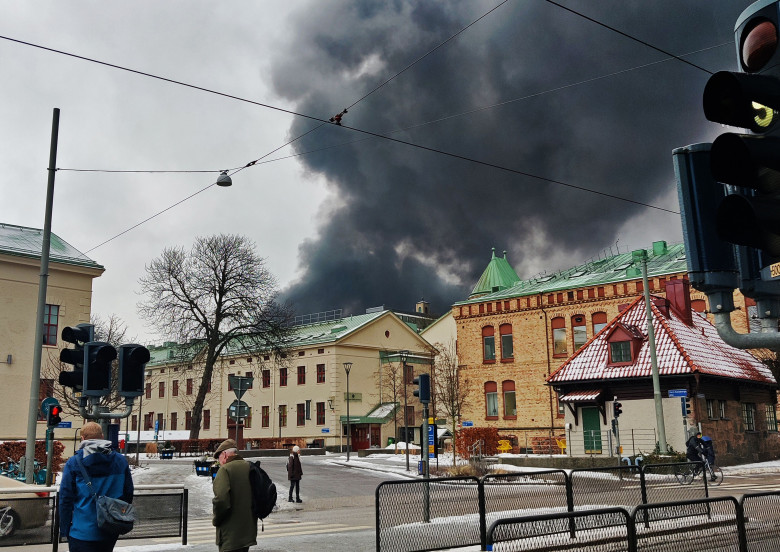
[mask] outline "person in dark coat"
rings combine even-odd
[[[711,466],[715,466],[715,455],[713,443],[712,439],[708,436],[702,436],[702,443],[704,454],[707,460]]]
[[[252,513],[252,494],[249,478],[250,464],[238,454],[237,446],[234,440],[228,439],[220,444],[214,454],[221,465],[213,481],[213,514],[212,523],[216,528],[216,543],[220,552],[247,552],[250,546],[257,544],[257,520]]]
[[[97,522],[96,504],[93,491],[99,496],[107,496],[120,499],[132,504],[134,488],[128,463],[124,456],[112,450],[110,441],[104,440],[101,426],[94,422],[87,422],[81,429],[81,447],[65,464],[60,485],[59,500],[60,534],[68,539],[70,552],[109,552],[113,550],[118,536],[106,532],[99,528]],[[88,486],[77,463],[80,459],[92,483],[92,490]]]
[[[293,489],[295,490],[296,500],[297,503],[302,503],[299,490],[303,472],[299,455],[300,449],[296,444],[293,448],[287,462],[288,479],[290,482],[289,496],[288,501],[293,503]]]
[[[702,441],[702,433],[699,430],[686,441],[686,458],[691,462],[701,462],[704,452]],[[694,467],[694,473],[699,470]]]

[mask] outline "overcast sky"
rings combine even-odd
[[[93,314],[120,316],[142,342],[163,340],[135,314],[143,266],[169,246],[190,246],[196,237],[230,232],[250,237],[278,281],[281,294],[301,314],[333,309],[355,314],[377,305],[409,310],[423,297],[438,314],[467,296],[496,247],[524,278],[581,263],[609,248],[625,251],[660,240],[681,241],[678,210],[671,154],[673,148],[712,139],[724,129],[703,119],[700,97],[710,72],[736,69],[733,23],[749,2],[732,0],[560,1],[567,7],[699,66],[693,67],[560,7],[541,0],[510,0],[445,44],[447,39],[499,4],[500,0],[434,1],[137,2],[133,3],[4,1],[0,26],[0,164],[0,222],[38,228],[43,227],[52,109],[61,108],[57,167],[61,169],[213,171],[209,173],[128,173],[57,171],[52,231],[107,269],[94,283]],[[340,128],[300,116],[21,44],[8,38],[110,63],[325,120],[349,106]],[[220,170],[244,166],[309,131],[313,131],[263,160],[289,157],[236,172],[231,189],[213,186],[119,237],[112,238],[213,183]],[[362,133],[349,127],[393,138],[396,142]]]

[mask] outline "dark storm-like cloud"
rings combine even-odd
[[[667,56],[548,3],[518,0],[509,2],[348,111],[343,124],[383,133],[521,97],[525,100],[393,134],[398,139],[653,205],[674,186],[670,150],[706,138],[711,130],[701,114],[700,94],[709,74],[676,60],[662,62]],[[318,237],[299,246],[303,277],[284,292],[303,312],[343,307],[353,313],[378,304],[407,309],[423,296],[441,313],[453,302],[465,298],[489,259],[490,247],[507,248],[513,265],[523,277],[529,251],[542,242],[553,252],[580,259],[615,241],[617,228],[648,208],[374,138],[329,125],[295,143],[298,152],[353,140],[360,141],[301,157],[308,170],[325,176],[337,201],[324,216]],[[326,118],[340,111],[496,4],[480,2],[412,2],[379,0],[313,3],[296,15],[289,42],[281,45],[271,74],[276,92],[295,103],[294,110]],[[734,68],[733,29],[734,20],[748,2],[619,1],[594,3],[570,2],[569,7],[668,51],[681,54],[721,45],[687,58],[709,71]],[[293,138],[311,129],[314,122],[296,118],[289,133]],[[658,226],[680,225],[677,217],[657,211]]]

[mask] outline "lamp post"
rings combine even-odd
[[[401,350],[399,354],[402,372],[402,378],[404,394],[404,410],[403,414],[404,418],[404,434],[406,462],[406,471],[410,470],[409,448],[408,435],[408,427],[407,408],[408,400],[407,383],[406,361],[409,354],[409,350]]]
[[[351,445],[350,440],[351,435],[350,420],[350,412],[349,407],[350,403],[349,384],[349,376],[352,366],[353,362],[344,362],[343,364],[346,374],[346,401],[347,423],[347,462],[350,458]]]

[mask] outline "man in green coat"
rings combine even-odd
[[[257,544],[257,520],[252,513],[251,504],[252,498],[249,477],[250,465],[238,453],[236,442],[230,439],[222,442],[213,455],[220,462],[220,467],[213,482],[213,516],[212,523],[216,528],[216,542],[220,552],[247,552],[250,546]]]

